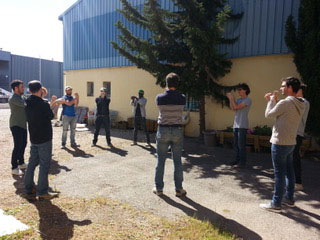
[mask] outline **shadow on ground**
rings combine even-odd
[[[189,139],[189,141],[185,141],[185,147],[186,151],[184,155],[186,162],[184,165],[184,171],[188,172],[195,168],[199,174],[198,178],[219,178],[219,176],[224,175],[232,176],[241,188],[247,189],[252,193],[259,196],[262,199],[271,199],[273,191],[274,183],[273,179],[274,177],[270,153],[248,153],[247,156],[248,168],[244,169],[235,169],[229,166],[228,167],[228,162],[232,161],[234,157],[234,153],[232,149],[225,149],[221,147],[217,147],[213,148],[202,145],[195,144],[194,141]],[[309,206],[315,209],[320,209],[320,183],[319,179],[320,163],[309,159],[303,159],[302,162],[304,191],[295,193],[295,199],[297,202],[301,201],[310,202]],[[283,215],[303,225],[307,228],[314,228],[319,229],[320,225],[314,221],[320,219],[320,216],[314,213],[309,212],[300,208],[292,208],[285,212]]]
[[[191,199],[187,197],[182,197],[181,200],[189,206],[184,205],[177,202],[165,195],[159,197],[168,204],[181,210],[187,215],[194,218],[211,222],[214,225],[220,227],[218,228],[226,229],[234,234],[238,237],[245,239],[257,240],[262,239],[258,234],[249,229],[235,221],[224,217],[209,209],[195,202]]]

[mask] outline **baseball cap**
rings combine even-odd
[[[71,86],[67,86],[66,85],[65,90],[67,90],[71,89],[72,91],[72,87]]]
[[[140,93],[144,93],[144,90],[140,89],[139,92]]]

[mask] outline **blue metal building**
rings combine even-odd
[[[127,59],[119,55],[113,48],[109,41],[118,41],[117,37],[119,30],[115,27],[115,23],[119,20],[123,21],[135,35],[145,38],[148,36],[148,32],[133,24],[126,21],[116,9],[121,9],[121,4],[119,0],[78,0],[75,4],[65,11],[59,18],[63,22],[64,28],[64,70],[73,70],[112,67],[129,66],[133,65]],[[289,52],[284,40],[285,30],[285,21],[290,14],[297,17],[300,0],[229,0],[227,1],[235,13],[244,12],[242,20],[230,21],[226,27],[226,35],[232,37],[237,36],[241,37],[233,46],[221,46],[221,51],[228,53],[230,58],[236,58],[277,54],[284,54]],[[175,7],[171,0],[159,0],[162,6],[168,9],[174,9]],[[136,7],[142,7],[144,0],[129,0]]]
[[[28,82],[32,80],[40,80],[44,87],[48,88],[48,97],[51,97],[53,95],[61,96],[63,93],[63,63],[61,62],[29,57],[14,55],[9,52],[4,51],[0,51],[0,87],[11,92],[10,83],[12,80],[17,79],[22,80],[26,86]]]

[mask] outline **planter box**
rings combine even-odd
[[[226,142],[232,143],[233,141],[234,136],[233,132],[220,132],[219,135],[219,143],[222,145]]]
[[[122,129],[127,129],[128,127],[128,122],[124,121],[120,121],[119,123],[118,121],[117,128]]]

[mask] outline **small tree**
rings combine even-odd
[[[223,77],[230,71],[232,63],[227,58],[225,53],[219,53],[218,46],[223,43],[232,45],[238,38],[230,39],[225,39],[223,36],[225,24],[230,17],[238,18],[242,15],[231,15],[231,8],[225,4],[225,0],[172,0],[178,10],[174,11],[170,11],[160,7],[159,1],[155,0],[146,0],[143,9],[139,10],[131,5],[127,0],[121,0],[123,8],[120,12],[124,15],[126,19],[147,30],[150,34],[149,39],[142,39],[133,35],[120,21],[116,25],[121,32],[119,38],[122,44],[112,42],[114,48],[138,67],[150,72],[157,79],[156,83],[164,87],[165,85],[165,77],[169,72],[174,72],[180,75],[182,80],[179,87],[179,90],[196,100],[200,101],[200,132],[205,131],[205,96],[211,96],[218,102],[227,104],[228,100],[225,96],[225,92],[233,89],[237,86],[224,86],[218,82],[219,78]]]
[[[286,22],[286,32],[285,41],[294,54],[294,62],[301,77],[303,82],[307,84],[306,96],[310,103],[310,109],[307,124],[307,131],[309,131],[316,136],[320,136],[320,126],[319,122],[320,116],[319,106],[320,102],[320,50],[320,0],[301,0],[301,4],[299,9],[298,26],[296,29],[296,23],[293,18],[293,16],[289,16]]]

